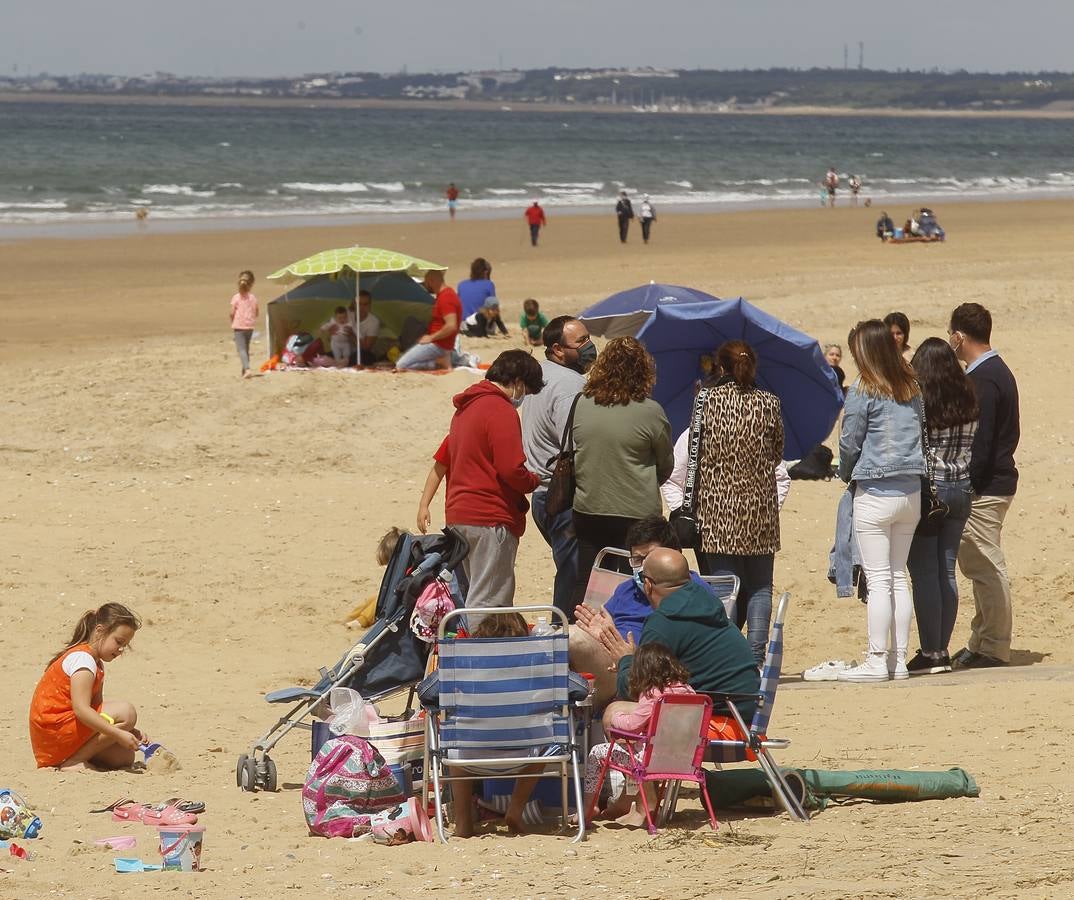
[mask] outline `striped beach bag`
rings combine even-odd
[[[415,715],[410,718],[394,717],[383,717],[380,722],[369,724],[368,739],[389,765],[401,766],[409,762],[412,772],[412,781],[416,784],[420,782],[423,774],[422,767],[425,745],[425,721],[424,716]]]
[[[326,742],[310,765],[302,792],[304,814],[311,834],[328,837],[351,837],[370,831],[372,814],[403,803],[405,799],[400,786],[381,755],[365,739],[351,735],[343,735]]]

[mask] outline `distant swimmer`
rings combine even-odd
[[[827,191],[829,208],[834,208],[836,196],[836,192],[839,184],[839,177],[834,166],[830,166],[824,180],[825,187]]]
[[[448,186],[445,192],[445,196],[447,200],[448,209],[450,218],[454,221],[456,213],[457,200],[460,192],[452,181]]]
[[[140,226],[146,222],[148,215],[148,209],[144,207],[138,207],[135,212],[135,218]]]
[[[859,194],[861,190],[862,184],[861,178],[856,175],[851,175],[849,178],[848,183],[852,196],[852,204],[857,207]]]
[[[531,206],[524,211],[524,216],[527,220],[530,232],[531,244],[535,248],[538,244],[538,240],[540,231],[543,226],[547,225],[545,214],[538,201],[534,200]]]

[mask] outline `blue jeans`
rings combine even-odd
[[[450,351],[447,351],[433,343],[415,344],[399,357],[396,363],[396,369],[431,370],[444,367],[441,361],[443,357],[450,357]]]
[[[759,666],[763,666],[766,653],[772,609],[774,554],[742,555],[703,552],[699,551],[697,555],[699,568],[704,575],[734,575],[739,578],[740,586],[735,609],[736,624],[740,629],[745,625],[749,645]]]
[[[564,612],[571,619],[573,611],[572,594],[577,573],[578,542],[574,531],[572,510],[568,509],[555,516],[549,516],[546,510],[547,490],[540,489],[531,496],[531,510],[534,522],[545,541],[551,549],[556,571],[554,580],[553,605]]]
[[[968,480],[959,483],[937,482],[937,493],[940,500],[949,506],[949,513],[943,522],[938,535],[926,536],[915,534],[908,559],[908,568],[913,590],[913,602],[917,623],[921,651],[928,653],[947,652],[958,612],[958,594],[956,576],[956,565],[962,534],[971,510],[972,490]]]

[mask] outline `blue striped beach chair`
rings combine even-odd
[[[538,773],[527,773],[527,777],[557,777],[561,780],[564,827],[568,808],[568,780],[573,782],[579,822],[575,842],[585,836],[581,776],[573,712],[568,699],[568,657],[566,619],[560,610],[545,606],[480,610],[482,616],[520,612],[548,614],[551,622],[561,626],[551,635],[510,638],[456,639],[445,637],[466,610],[451,611],[440,624],[439,652],[439,709],[427,711],[426,740],[427,751],[426,786],[431,778],[439,839],[446,842],[442,801],[443,783],[457,780],[477,778],[513,778],[526,767],[539,763],[545,767]]]
[[[808,815],[768,751],[788,748],[790,740],[769,738],[767,734],[774,706],[782,665],[784,619],[790,596],[786,591],[781,597],[771,626],[768,647],[757,695],[713,695],[713,700],[725,702],[745,738],[738,740],[710,740],[703,761],[713,763],[732,763],[756,760],[769,782],[774,798],[794,820],[809,822]],[[665,797],[660,819],[662,825],[673,814],[677,791],[675,784]],[[744,701],[756,702],[756,711],[748,727],[736,705]],[[719,797],[713,797],[714,803],[719,807]]]

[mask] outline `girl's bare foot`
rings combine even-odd
[[[510,833],[514,835],[523,835],[528,833],[524,824],[522,814],[520,813],[516,814],[510,811],[504,815],[504,820]]]
[[[615,820],[618,824],[631,827],[640,827],[648,824],[644,814],[635,807],[633,810]]]

